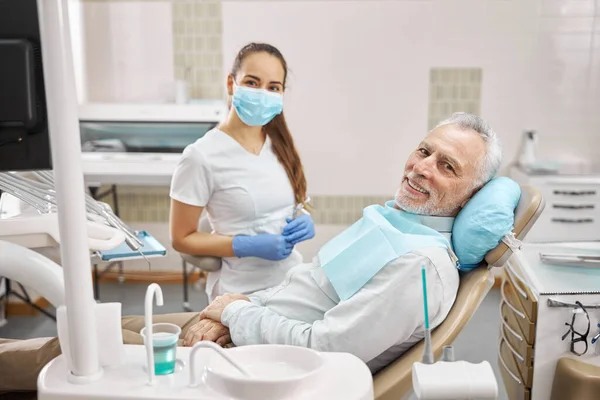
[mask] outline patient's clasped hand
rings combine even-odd
[[[476,193],[494,177],[501,163],[501,152],[495,134],[481,118],[468,114],[460,113],[441,123],[425,137],[406,162],[401,184],[393,200],[382,206],[366,207],[363,218],[324,246],[312,262],[298,265],[290,270],[280,285],[248,295],[228,294],[218,297],[200,313],[157,315],[154,321],[174,323],[182,328],[180,345],[191,346],[200,340],[211,340],[223,346],[261,344],[286,344],[308,347],[320,351],[348,352],[360,358],[375,372],[386,366],[424,337],[424,319],[422,310],[421,269],[426,273],[430,327],[435,328],[446,318],[455,300],[459,283],[458,268],[462,261],[455,254],[469,254],[469,268],[495,246],[501,237],[512,229],[512,219],[503,228],[506,232],[494,239],[480,242],[466,252],[453,240],[453,226],[457,215]],[[10,342],[8,347],[0,340],[0,370],[13,372],[0,375],[0,390],[34,390],[37,374],[44,364],[60,353],[55,339],[46,339],[33,345],[31,341]],[[136,335],[143,326],[143,317],[125,317],[122,323],[125,343],[142,344]],[[511,217],[519,197],[518,184],[495,179],[490,184],[507,186],[512,194],[499,214]],[[456,224],[465,225],[459,216]],[[19,384],[15,383],[14,376],[20,376]]]

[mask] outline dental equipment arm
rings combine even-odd
[[[56,212],[57,201],[56,200],[56,191],[54,188],[54,179],[51,173],[46,171],[37,171],[32,173],[39,181],[34,180],[13,172],[0,173],[0,188],[32,206],[41,213],[49,213]],[[88,219],[97,221],[101,220],[111,226],[124,232],[125,236],[125,241],[132,250],[139,250],[143,243],[138,239],[134,231],[122,222],[112,211],[108,205],[98,202],[85,193],[86,207],[88,214]]]
[[[65,303],[64,294],[64,285],[62,268],[51,260],[44,256],[30,249],[11,243],[0,240],[0,275],[20,283],[34,290],[50,302],[53,306],[57,307]]]
[[[22,236],[41,234],[48,234],[58,245],[63,242],[60,235],[58,223],[58,217],[56,213],[38,215],[0,220],[0,238],[15,238]],[[87,221],[87,226],[88,244],[91,251],[103,251],[112,249],[118,246],[125,241],[125,236],[123,232],[103,224],[91,221]]]
[[[44,57],[43,72],[52,163],[56,181],[56,194],[60,235],[63,243],[60,247],[65,287],[65,300],[68,319],[68,329],[69,345],[72,362],[68,377],[71,382],[86,383],[100,379],[103,373],[99,359],[95,313],[88,312],[95,303],[93,295],[92,277],[89,271],[89,247],[87,241],[86,213],[83,189],[84,183],[82,166],[77,101],[74,70],[69,27],[68,2],[64,0],[37,0],[37,10],[41,42],[41,49]]]
[[[84,193],[86,205],[88,212],[95,213],[105,219],[109,225],[121,230],[125,233],[127,237],[126,242],[133,251],[138,250],[143,244],[137,237],[136,233],[124,223],[113,213],[111,209],[106,203],[100,202],[94,199],[89,194]],[[44,182],[52,188],[54,185],[54,177],[49,171],[37,171],[33,173],[38,179]]]
[[[312,348],[318,351],[337,352],[347,352],[355,355],[365,362],[372,360],[395,345],[406,342],[414,333],[423,327],[423,313],[415,313],[413,305],[421,295],[421,280],[419,268],[409,268],[418,265],[425,264],[430,285],[429,297],[430,303],[430,315],[435,319],[441,307],[443,292],[442,284],[436,269],[429,260],[422,256],[414,254],[409,254],[397,259],[388,266],[385,273],[378,274],[362,289],[349,299],[340,303],[325,314],[324,318],[313,323],[308,323],[284,317],[259,304],[250,295],[251,301],[235,301],[225,308],[222,318],[222,323],[229,327],[232,340],[237,346],[256,344],[288,344]]]

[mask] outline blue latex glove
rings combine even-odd
[[[287,241],[282,235],[268,234],[260,234],[253,236],[246,236],[238,235],[233,238],[232,248],[235,255],[240,258],[245,257],[257,257],[275,261],[282,260],[288,257],[293,249],[294,245]]]
[[[300,242],[313,238],[315,235],[314,223],[310,215],[304,214],[294,219],[287,218],[288,225],[284,228],[282,234],[287,241],[294,245]]]

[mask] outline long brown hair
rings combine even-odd
[[[271,140],[273,149],[280,163],[284,168],[286,172],[293,189],[296,203],[301,204],[308,208],[311,206],[305,204],[307,188],[307,184],[301,160],[295,147],[293,139],[286,122],[283,112],[276,116],[266,125],[263,128]],[[246,56],[256,53],[263,52],[275,57],[280,61],[284,70],[284,76],[283,85],[285,89],[288,71],[287,64],[283,56],[279,50],[271,45],[263,43],[250,43],[242,48],[238,53],[235,59],[230,73],[235,78]]]

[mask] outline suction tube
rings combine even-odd
[[[429,322],[427,293],[426,274],[425,266],[423,265],[421,269],[423,292],[424,317],[425,331],[424,346],[424,350],[422,360],[422,364],[434,364],[434,359],[431,342],[431,332]]]

